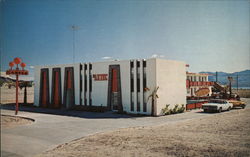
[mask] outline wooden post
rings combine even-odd
[[[28,105],[27,104],[27,84],[25,82],[24,91],[24,104]]]
[[[18,73],[16,76],[16,101],[15,114],[16,116],[18,113],[18,106],[19,108],[18,103]]]

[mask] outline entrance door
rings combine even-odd
[[[107,103],[110,110],[121,112],[123,111],[122,102],[121,91],[121,87],[120,70],[120,65],[110,65],[109,68],[109,75],[108,92],[108,101]]]
[[[65,74],[64,91],[64,107],[69,108],[75,105],[75,101],[74,86],[74,74],[73,67],[66,67],[65,70]]]
[[[61,100],[61,73],[60,68],[53,68],[52,77],[52,94],[51,99],[52,99],[51,103],[52,101],[51,106],[54,108],[61,108],[62,101]]]
[[[49,105],[49,82],[48,69],[41,69],[40,80],[40,106],[43,107],[48,107]]]
[[[117,86],[118,88],[117,73],[117,69],[112,69],[112,83],[111,98],[111,109],[114,110],[118,110],[118,90]]]

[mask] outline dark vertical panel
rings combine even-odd
[[[120,65],[118,65],[116,66],[117,72],[117,79],[118,87],[117,85],[118,90],[117,88],[118,92],[118,103],[119,101],[118,106],[118,112],[123,112],[122,97],[121,82],[121,76],[120,69]]]
[[[62,104],[62,96],[61,92],[62,94],[61,87],[61,69],[59,68],[53,68],[52,73],[52,90],[51,97],[52,107],[55,108],[60,108]]]
[[[130,89],[131,87],[130,92],[130,104],[131,106],[130,107],[131,111],[134,111],[134,99],[132,100],[133,95],[134,93],[133,94],[134,90],[134,75],[132,73],[132,68],[134,73],[134,63],[132,60],[130,63]]]
[[[82,73],[83,67],[81,63],[80,65],[79,77],[80,81],[80,86],[79,99],[80,105],[82,105],[82,91],[83,91],[82,87],[83,83],[82,75],[81,71]]]
[[[49,99],[50,101],[49,92],[49,69],[47,68],[43,68],[45,69],[41,69],[40,76],[40,90],[39,103],[41,107],[48,107],[49,105]]]
[[[86,74],[87,70],[87,64],[84,64],[84,104],[86,107],[87,103],[87,93],[86,95],[87,91],[87,72]]]
[[[146,79],[147,75],[146,74],[146,68],[145,70],[146,66],[146,62],[144,59],[143,63],[143,67],[142,65],[143,71],[143,112],[146,112],[147,110],[147,102],[145,100],[145,89],[147,88]]]
[[[89,106],[92,106],[92,64],[89,64]]]
[[[113,86],[112,81],[113,69],[116,69],[117,85],[117,92],[118,96],[117,94],[118,100],[118,112],[122,112],[123,111],[122,100],[122,95],[121,84],[120,69],[120,65],[110,65],[109,68],[109,77],[108,82],[109,80],[108,85],[108,96],[107,105],[110,110],[111,110],[112,106],[111,108],[111,105],[112,87],[113,89],[112,84]]]
[[[139,61],[135,62],[137,63],[136,66],[137,64],[136,69],[137,67],[136,73],[137,71],[136,75],[137,81],[137,111],[140,112],[140,103],[141,103],[143,103],[139,101],[141,100],[138,98],[140,93],[139,94],[140,90],[140,80],[141,82],[139,72],[140,65],[140,62]]]
[[[70,104],[73,105],[75,105],[75,96],[74,81],[74,68],[72,67],[65,67],[64,80],[64,92],[63,107],[66,107],[66,102],[68,101],[67,98],[67,91],[68,93],[71,89],[72,91],[72,92],[70,96],[70,100],[71,100]]]

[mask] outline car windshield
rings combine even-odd
[[[225,101],[221,100],[210,100],[209,103],[217,103],[222,104],[227,103]]]

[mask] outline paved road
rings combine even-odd
[[[119,128],[123,128],[141,126],[150,126],[157,125],[166,124],[198,118],[216,115],[214,114],[204,113],[199,110],[195,110],[181,114],[172,115],[168,116],[156,117],[133,117],[126,115],[115,114],[111,112],[101,113],[97,113],[74,111],[66,111],[44,110],[40,110],[29,108],[20,108],[25,111],[19,111],[19,116],[28,117],[36,120],[33,124],[7,129],[1,129],[1,137],[2,157],[10,156],[14,156],[18,157],[25,156],[33,156],[37,154],[53,148],[60,144],[61,144],[86,136],[100,132],[110,131]],[[2,109],[1,114],[13,115],[14,111],[11,109]],[[250,103],[249,99],[247,99],[249,105]],[[44,113],[38,113],[39,111]],[[63,115],[67,113],[67,116]],[[50,113],[52,114],[45,114]]]

